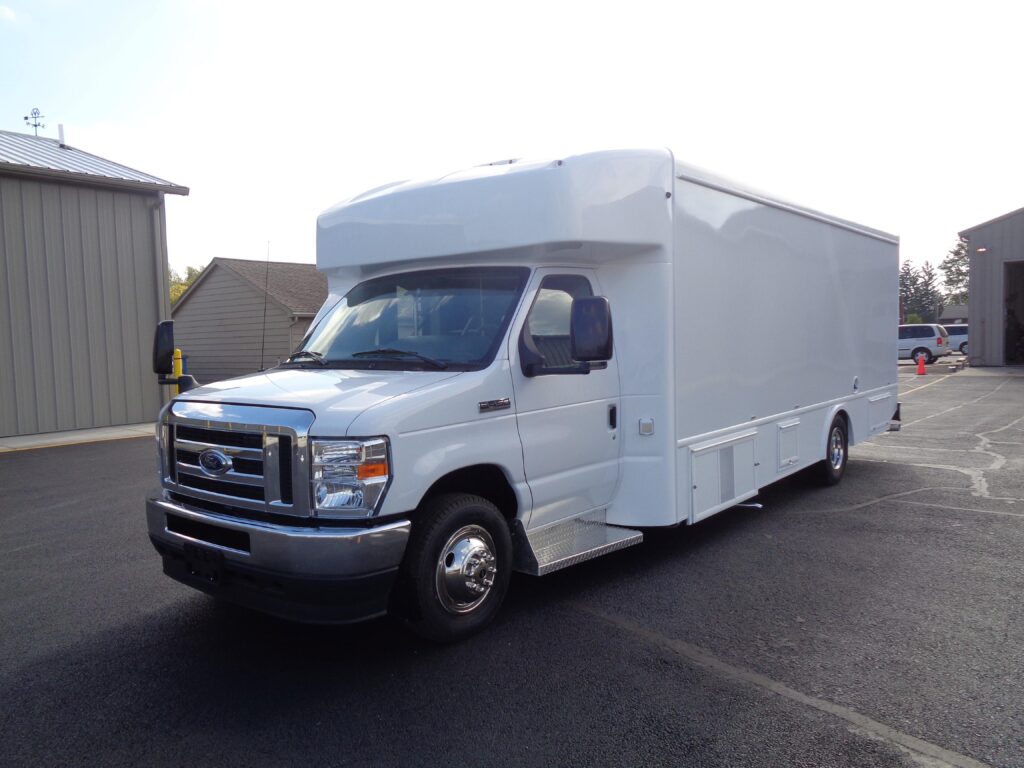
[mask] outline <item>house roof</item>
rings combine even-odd
[[[72,181],[131,189],[142,189],[182,195],[188,195],[188,188],[176,184],[85,152],[50,138],[0,131],[0,171],[64,181]]]
[[[968,305],[964,304],[956,304],[943,307],[941,314],[939,319],[967,317],[968,315]]]
[[[317,270],[314,264],[260,261],[215,257],[175,304],[172,313],[178,310],[217,265],[233,272],[283,307],[289,314],[314,316],[326,299],[328,293],[326,276]]]

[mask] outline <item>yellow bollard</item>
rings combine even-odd
[[[174,378],[180,378],[183,374],[183,357],[181,349],[175,347],[173,357],[173,365],[172,369]],[[177,385],[172,385],[173,394],[175,395],[179,394],[179,389]]]

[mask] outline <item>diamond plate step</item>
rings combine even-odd
[[[533,575],[542,576],[568,567],[642,542],[643,536],[640,531],[608,525],[605,521],[605,512],[601,511],[533,531],[525,532],[525,545],[521,547],[517,563],[517,569]]]

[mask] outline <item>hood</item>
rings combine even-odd
[[[391,399],[460,375],[458,371],[397,371],[290,368],[272,370],[202,386],[179,396],[175,400],[229,403],[309,409],[316,415],[315,430],[317,434],[345,436],[353,420],[365,410]]]

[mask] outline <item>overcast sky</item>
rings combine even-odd
[[[214,256],[266,259],[293,261],[314,261],[315,217],[333,203],[392,180],[432,176],[497,159],[562,155],[600,147],[669,146],[679,158],[799,203],[900,235],[902,259],[941,261],[961,229],[1024,206],[1022,16],[1014,2],[870,2],[556,2],[274,2],[0,0],[0,129],[31,133],[21,118],[36,106],[47,116],[40,134],[55,137],[62,122],[70,145],[189,187],[189,197],[168,199],[171,266],[204,265]]]

